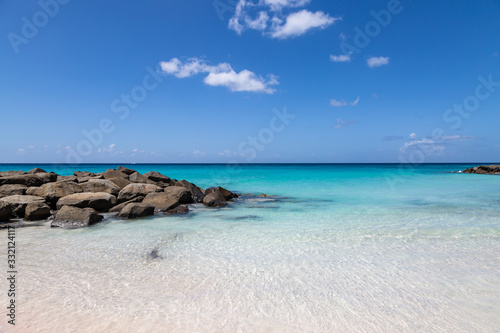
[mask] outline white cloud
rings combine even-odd
[[[334,62],[350,62],[351,60],[351,54],[344,54],[342,55],[330,55],[330,60]]]
[[[446,135],[438,138],[438,139],[446,141],[463,141],[474,140],[478,140],[479,138],[472,136],[451,135]]]
[[[357,122],[352,120],[343,120],[340,118],[337,119],[337,124],[333,127],[336,129],[344,128],[350,125],[357,124]]]
[[[206,153],[198,150],[194,150],[196,151],[193,151],[193,155],[196,157],[201,157],[206,155]]]
[[[412,139],[415,139],[417,137],[416,133],[412,133],[408,136]]]
[[[374,67],[378,67],[383,65],[387,65],[389,62],[389,57],[372,57],[367,59],[367,63],[369,67],[373,68]]]
[[[315,28],[323,29],[334,23],[334,22],[341,18],[334,18],[320,11],[314,13],[306,10],[302,10],[298,12],[290,14],[286,19],[286,24],[274,26],[274,31],[270,34],[274,38],[285,39],[291,37],[299,36],[304,34],[308,31]]]
[[[290,12],[290,9],[304,6],[310,3],[310,0],[261,0],[255,3],[247,0],[240,0],[236,6],[234,15],[229,21],[228,28],[239,34],[248,29],[260,31],[265,35],[275,38],[284,39],[292,37],[300,36],[313,29],[323,29],[333,24],[336,20],[340,20],[340,17],[332,17],[328,14],[321,11],[312,12],[305,9],[298,11]],[[285,9],[290,13],[283,13]]]
[[[353,105],[351,106],[356,106],[358,103],[360,99],[359,95],[357,98],[357,99],[352,102],[347,103],[346,101],[342,99],[342,100],[331,99],[330,101],[330,105],[336,107],[342,107],[347,105],[348,104]]]
[[[445,146],[437,144],[434,140],[427,138],[423,138],[419,140],[417,139],[409,141],[411,142],[406,142],[403,147],[399,148],[402,153],[407,153],[413,149],[417,149],[426,154],[429,155],[440,153],[445,150]]]
[[[270,86],[279,84],[276,76],[269,74],[266,79],[248,70],[243,70],[239,72],[234,71],[230,64],[226,63],[222,63],[215,66],[208,65],[204,60],[196,58],[190,58],[183,64],[178,58],[174,58],[166,62],[160,62],[160,67],[165,74],[175,75],[178,78],[186,78],[201,73],[209,73],[204,79],[204,83],[211,86],[225,86],[233,92],[258,92],[271,94],[276,91]]]

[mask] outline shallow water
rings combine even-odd
[[[195,204],[187,216],[156,217],[132,221],[121,221],[111,216],[104,222],[89,228],[73,230],[53,229],[45,226],[17,229],[19,310],[15,330],[2,319],[1,332],[249,332],[498,332],[500,319],[500,177],[451,173],[471,165],[426,165],[409,169],[392,165],[243,165],[230,172],[222,165],[134,165],[139,172],[156,170],[178,179],[187,179],[204,187],[217,184],[242,193],[273,194],[278,197],[264,198],[244,196],[225,209],[210,209]],[[111,166],[87,165],[56,170],[69,175],[76,169],[102,171]],[[1,304],[8,304],[4,291],[0,297]],[[21,168],[3,165],[0,170]],[[4,240],[7,233],[1,229],[0,236]],[[8,289],[3,278],[2,290]],[[5,258],[5,245],[0,253]],[[40,166],[50,171],[52,166]]]

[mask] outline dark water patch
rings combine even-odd
[[[147,255],[147,259],[155,260],[158,259],[163,259],[163,257],[159,254],[159,250],[158,248],[154,248],[154,249],[150,251]]]

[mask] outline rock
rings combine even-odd
[[[12,210],[9,204],[5,202],[1,202],[0,200],[0,222],[8,222],[10,219],[12,212]]]
[[[121,218],[129,219],[142,217],[154,215],[155,208],[153,206],[144,204],[142,203],[129,203],[121,210],[117,216]]]
[[[128,179],[129,176],[127,174],[117,170],[113,169],[109,169],[102,173],[102,177],[103,175],[104,179],[119,178]]]
[[[176,207],[168,210],[163,213],[166,215],[184,214],[185,214],[189,212],[189,209],[187,205],[180,205]]]
[[[79,227],[84,227],[100,222],[103,218],[103,216],[98,214],[94,209],[90,208],[80,208],[67,206],[63,206],[56,214],[54,219],[51,224],[52,227],[72,228]]]
[[[10,206],[13,215],[22,218],[24,218],[26,206],[30,203],[37,202],[44,202],[44,199],[38,196],[20,195],[14,195],[6,197],[0,199],[0,202],[4,202]]]
[[[170,183],[171,179],[168,177],[158,172],[154,171],[150,171],[150,172],[144,174],[145,177],[150,180],[154,182],[161,182],[165,184],[166,184]]]
[[[21,175],[25,174],[25,172],[23,171],[0,171],[0,177],[7,177]]]
[[[259,197],[268,197],[268,195],[264,194],[260,194]]]
[[[87,182],[82,184],[83,192],[91,192],[95,193],[102,192],[111,194],[115,196],[117,196],[120,191],[120,189],[116,184],[109,180],[101,179],[91,179]]]
[[[40,186],[46,183],[53,182],[57,181],[57,175],[54,173],[37,173],[33,174],[25,174],[3,177],[0,178],[0,185],[9,184],[19,184],[27,186]]]
[[[129,180],[122,178],[114,177],[116,178],[110,178],[109,180],[116,184],[120,189],[120,190],[124,188],[131,183]]]
[[[80,208],[84,208],[89,207],[94,209],[98,211],[107,211],[116,204],[116,197],[108,193],[101,193],[78,193],[69,195],[61,198],[57,203],[58,210],[59,209],[64,206],[71,206]]]
[[[116,170],[120,172],[124,173],[128,175],[131,175],[136,172],[135,170],[131,169],[121,166],[119,166]]]
[[[153,183],[153,182],[144,176],[138,173],[139,172],[135,172],[129,175],[129,180],[134,183]]]
[[[219,191],[215,191],[217,192],[213,192],[206,195],[205,196],[203,200],[203,204],[209,207],[222,207],[227,206],[228,203]]]
[[[133,183],[128,185],[121,190],[118,195],[118,202],[121,203],[130,200],[139,196],[143,196],[144,197],[148,194],[162,191],[162,188],[156,185],[148,184]]]
[[[0,188],[0,198],[3,197],[14,195],[22,195],[26,194],[28,187],[24,185],[16,184],[9,184],[7,185],[1,185]]]
[[[142,202],[144,198],[143,196],[140,196],[135,198],[117,205],[110,209],[109,212],[120,212],[127,204],[132,203],[138,203]]]
[[[97,176],[93,176],[77,177],[76,179],[78,183],[84,183],[90,180],[97,179],[103,179],[105,178],[101,175],[95,175]]]
[[[469,168],[463,171],[465,173],[484,174],[495,174],[500,175],[500,165],[488,165],[490,166],[484,165],[482,165],[477,167]]]
[[[30,221],[44,220],[51,216],[50,207],[44,203],[40,202],[32,202],[27,205],[25,211],[24,219]]]
[[[44,173],[48,173],[46,171],[40,168],[36,168],[32,169],[26,172],[26,174]]]
[[[223,196],[225,200],[230,200],[238,197],[238,195],[221,187],[212,187],[205,190],[205,195],[216,192],[220,192],[222,196]]]
[[[149,193],[144,199],[142,203],[154,206],[156,210],[165,211],[176,207],[181,204],[188,204],[193,202],[191,197],[191,193],[186,189],[182,187],[171,186],[165,188],[164,192],[156,193]]]
[[[67,181],[76,182],[74,183],[78,182],[77,177],[73,176],[62,176],[58,175],[56,181],[58,182]]]
[[[74,182],[68,181],[64,181],[62,182],[48,183],[43,185],[33,192],[34,195],[44,198],[46,202],[55,207],[56,202],[61,198],[72,194],[84,192],[82,186]]]
[[[92,177],[96,176],[96,174],[91,172],[83,171],[75,171],[73,174],[74,176],[79,177]]]
[[[176,181],[175,186],[180,186],[185,188],[189,190],[192,196],[193,201],[198,203],[202,203],[205,196],[202,189],[197,186],[196,185],[185,180],[179,180],[181,181]]]
[[[34,194],[37,189],[39,189],[39,187],[31,186],[32,187],[28,187],[26,191],[25,195],[36,195]]]

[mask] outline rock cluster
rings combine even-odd
[[[8,222],[12,219],[23,219],[27,221],[34,221],[52,219],[51,227],[85,227],[99,222],[103,219],[102,212],[116,213],[117,217],[127,219],[150,216],[156,213],[170,214],[184,214],[189,211],[188,204],[201,203],[208,207],[225,207],[231,199],[238,198],[238,195],[221,187],[211,187],[205,190],[185,180],[175,180],[155,171],[142,174],[134,170],[120,166],[116,169],[109,169],[101,173],[77,171],[71,176],[63,176],[37,168],[26,172],[20,171],[10,171],[0,172],[0,223]]]
[[[472,167],[474,168],[469,168],[463,171],[463,173],[486,174],[493,174],[500,175],[500,165],[488,165],[490,166],[484,165],[480,165],[482,166]]]

